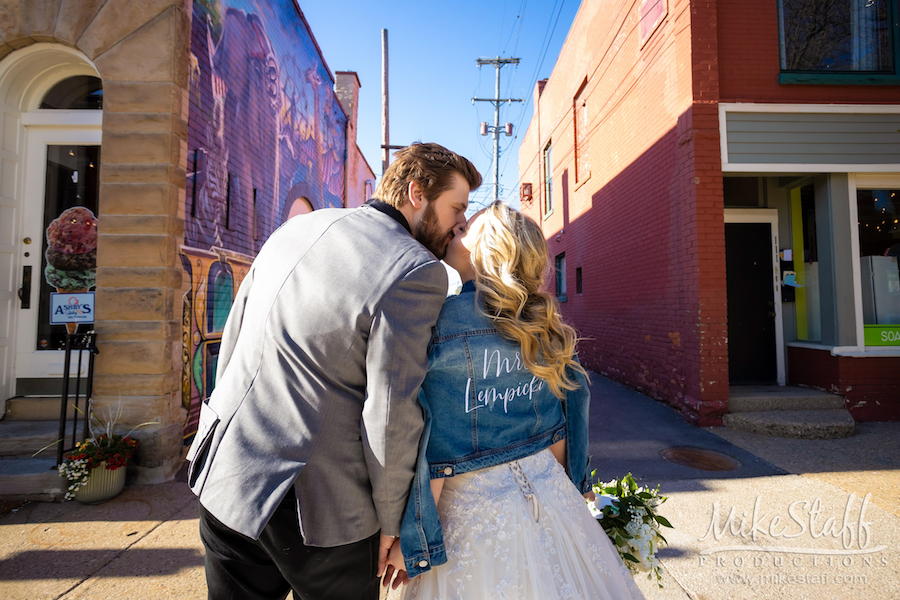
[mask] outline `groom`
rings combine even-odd
[[[370,201],[358,209],[325,209],[289,220],[267,240],[240,287],[223,333],[215,391],[201,407],[199,430],[189,452],[189,485],[200,501],[200,532],[206,551],[205,561],[209,598],[282,599],[292,589],[296,598],[378,599],[378,580],[394,537],[398,534],[413,476],[423,418],[415,398],[427,368],[426,346],[447,291],[447,274],[440,262],[456,228],[464,225],[469,192],[480,186],[481,177],[470,161],[436,144],[415,144],[397,153]]]

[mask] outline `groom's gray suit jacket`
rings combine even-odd
[[[214,392],[201,409],[198,432],[190,450],[189,484],[203,506],[225,526],[256,539],[292,484],[296,491],[303,539],[310,546],[337,546],[361,540],[379,531],[397,536],[414,472],[423,419],[416,397],[427,370],[427,345],[447,290],[447,274],[441,263],[394,218],[368,205],[355,209],[326,209],[291,219],[268,239],[241,285],[223,333]]]

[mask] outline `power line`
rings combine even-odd
[[[515,25],[511,28],[510,35],[501,53],[505,53],[512,38],[513,30],[515,30],[516,36],[516,41],[511,54],[515,54],[522,27],[524,11],[528,0],[523,0],[517,13],[516,18],[518,20],[517,27]]]
[[[548,52],[550,43],[554,34],[565,5],[565,0],[556,0],[550,14],[550,19],[556,12],[556,16],[551,26],[548,18],[548,26],[541,44],[541,51],[537,66],[532,75],[529,88],[533,90],[536,84],[538,75]],[[510,143],[511,146],[518,138],[529,104],[534,99],[530,95],[524,102],[522,108],[515,125],[515,136]],[[521,174],[515,187],[509,190],[508,198],[513,194],[521,181]],[[523,0],[518,18],[524,10],[527,0]],[[503,171],[505,171],[509,161],[509,155],[503,163]],[[495,166],[495,170],[499,170],[499,164]],[[521,31],[521,20],[519,28]],[[560,8],[557,12],[557,6]]]
[[[549,43],[552,39],[553,34],[559,21],[563,8],[565,4],[565,0],[562,0],[559,11],[548,36],[545,37],[546,46],[542,48],[542,53],[540,61],[532,79],[536,81],[537,74],[543,64],[547,51],[549,48]]]

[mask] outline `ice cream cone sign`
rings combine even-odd
[[[60,293],[83,293],[95,286],[96,277],[97,219],[92,211],[82,206],[77,206],[64,211],[51,222],[46,231],[48,246],[46,253],[47,265],[44,272],[46,282]],[[66,326],[68,333],[74,333],[77,329],[78,323],[68,322]]]
[[[85,288],[73,290],[57,288],[57,292],[65,294],[68,293],[81,293],[89,291]],[[76,332],[79,323],[69,322],[65,324],[67,329],[68,333],[73,334]]]

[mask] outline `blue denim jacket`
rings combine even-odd
[[[418,396],[425,420],[413,486],[402,522],[400,541],[408,575],[412,577],[446,562],[443,534],[430,486],[430,479],[447,477],[510,462],[536,453],[567,437],[567,473],[582,494],[590,489],[588,446],[588,411],[590,394],[587,382],[581,373],[569,372],[581,387],[567,394],[564,403],[555,397],[545,382],[529,373],[520,357],[519,346],[500,336],[489,319],[479,312],[475,304],[474,283],[466,282],[460,295],[447,299],[436,324],[429,349],[429,370]]]

